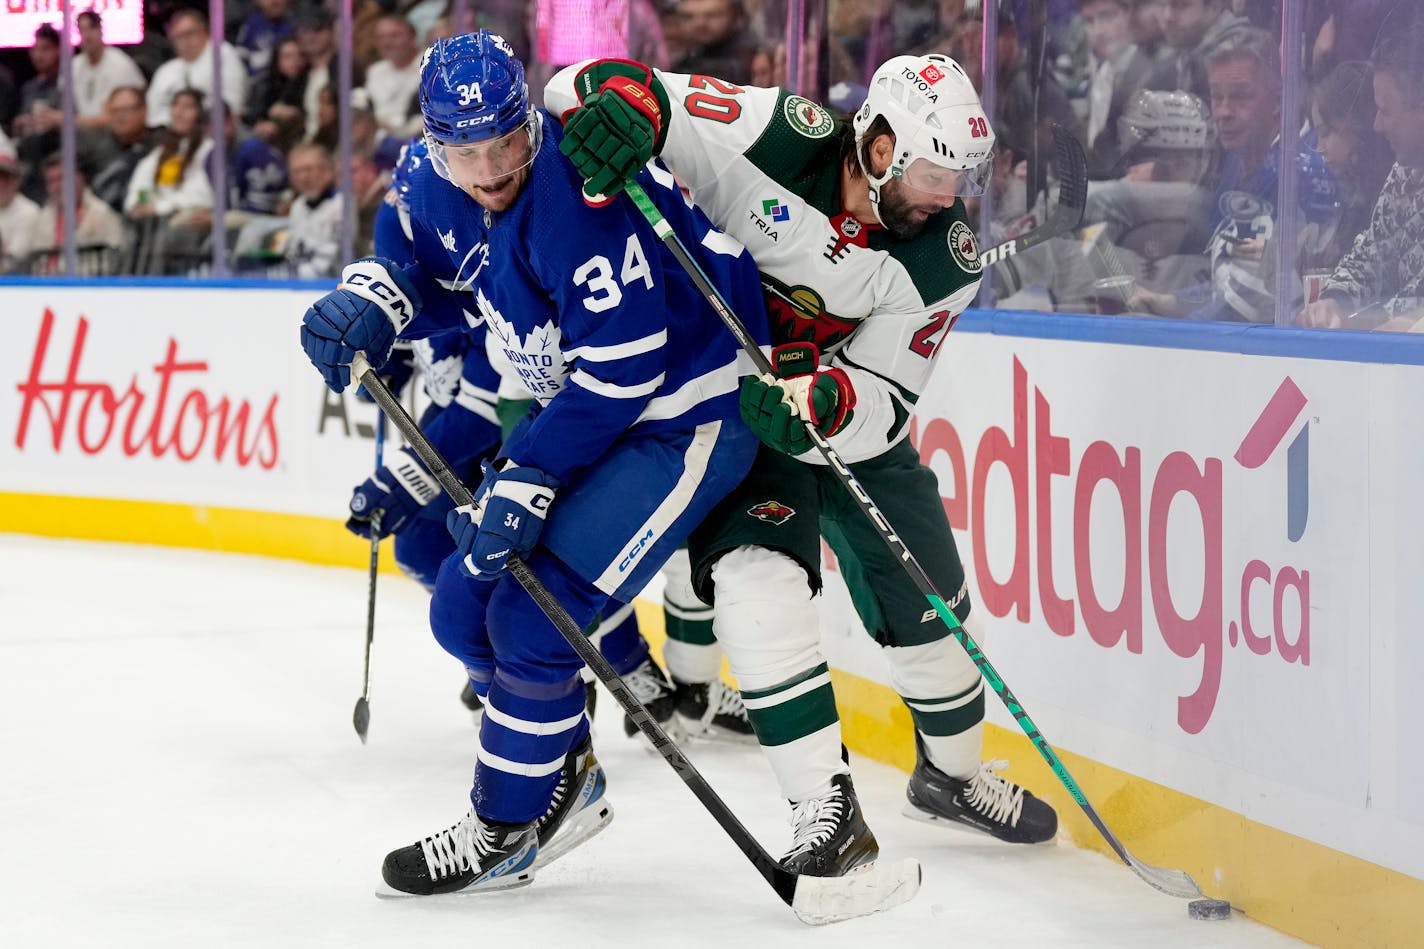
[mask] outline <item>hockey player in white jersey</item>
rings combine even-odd
[[[522,885],[532,880],[548,825],[570,813],[589,741],[578,655],[505,568],[518,555],[581,627],[637,593],[717,501],[741,480],[755,457],[757,441],[738,416],[739,354],[708,305],[639,213],[590,209],[580,198],[581,180],[556,148],[562,131],[550,115],[530,106],[522,65],[502,37],[483,31],[436,42],[422,61],[420,99],[432,161],[417,171],[409,195],[413,264],[370,258],[347,266],[341,287],[316,302],[303,319],[302,346],[333,390],[350,385],[350,361],[362,350],[379,369],[398,334],[419,335],[452,329],[451,312],[482,321],[541,408],[511,433],[477,491],[480,509],[457,507],[447,522],[457,547],[438,572],[430,622],[440,645],[463,662],[485,703],[469,813],[458,823],[387,855],[382,877],[395,894],[421,895]],[[755,265],[743,249],[686,204],[670,177],[644,173],[643,183],[728,298],[750,311],[754,335],[769,338]],[[429,478],[417,468],[401,477]]]
[[[567,122],[563,148],[586,179],[585,193],[608,197],[653,154],[662,157],[713,221],[748,245],[768,285],[779,376],[743,380],[742,414],[764,443],[752,473],[693,535],[691,547],[700,594],[715,605],[715,630],[739,683],[752,723],[793,811],[793,843],[783,862],[798,872],[836,875],[874,858],[877,847],[855,800],[812,598],[820,589],[818,528],[830,542],[864,625],[888,655],[892,684],[908,706],[915,724],[917,763],[907,790],[912,816],[961,822],[1011,842],[1045,842],[1057,832],[1053,808],[995,772],[1003,763],[981,763],[984,684],[979,672],[814,451],[800,420],[810,419],[848,463],[961,620],[972,625],[966,580],[933,475],[907,441],[908,421],[951,325],[976,294],[983,266],[959,197],[982,193],[995,137],[968,77],[952,59],[934,55],[895,57],[875,72],[866,101],[847,126],[814,102],[783,90],[740,87],[713,77],[662,73],[636,63],[605,60],[571,66],[550,80],[545,102]]]

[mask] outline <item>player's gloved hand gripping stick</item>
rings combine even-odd
[[[916,860],[882,861],[854,874],[840,877],[814,877],[795,874],[785,869],[762,847],[654,719],[534,573],[517,555],[509,554],[506,567],[709,812],[782,899],[802,921],[811,924],[830,923],[887,909],[909,900],[919,891],[920,867]],[[351,359],[349,371],[359,379],[458,506],[475,506],[473,494],[455,475],[382,381],[360,350]]]
[[[1057,754],[976,643],[960,623],[930,579],[861,484],[826,439],[814,417],[801,417],[804,434],[817,448],[942,621],[948,627],[1062,783],[1121,860],[1142,879],[1162,892],[1185,899],[1201,898],[1202,890],[1186,871],[1154,867],[1133,856],[1104,823]],[[622,186],[738,341],[763,378],[778,375],[749,332],[709,280],[637,182],[629,178]],[[1080,221],[1086,193],[1086,164],[1080,145],[1066,132],[1055,130],[1061,176],[1060,205],[1050,215],[1044,227],[1015,241],[1018,250],[1047,227],[1070,229]]]

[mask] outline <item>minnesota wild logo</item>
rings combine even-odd
[[[774,525],[781,525],[795,514],[795,510],[773,499],[751,507],[748,511],[749,514]]]
[[[834,131],[835,122],[830,113],[815,103],[801,96],[792,95],[787,97],[784,103],[784,115],[789,124],[798,132],[804,136],[815,139],[826,137]]]

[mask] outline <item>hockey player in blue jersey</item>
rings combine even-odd
[[[482,322],[541,407],[510,436],[477,490],[481,509],[456,508],[448,522],[458,548],[439,568],[431,624],[441,645],[464,662],[486,703],[469,812],[460,822],[387,856],[382,877],[400,895],[522,885],[532,879],[545,827],[569,818],[581,764],[590,754],[577,655],[504,568],[510,555],[520,556],[577,622],[585,625],[612,604],[628,602],[751,465],[758,442],[738,416],[739,350],[692,283],[635,209],[593,210],[581,200],[581,180],[558,152],[558,122],[529,104],[522,66],[503,39],[483,31],[438,41],[422,61],[420,98],[432,161],[414,175],[409,195],[412,265],[371,258],[347,266],[341,287],[316,302],[303,319],[302,345],[333,390],[345,389],[357,350],[381,366],[398,334],[425,336],[465,322]],[[758,275],[746,251],[686,204],[670,174],[644,170],[641,182],[760,340],[769,337]]]
[[[432,404],[421,417],[420,427],[461,480],[474,485],[484,460],[533,399],[520,386],[502,383],[486,352],[485,326],[469,327],[463,324],[457,330],[398,345],[411,348],[402,354],[405,379],[416,367]],[[738,693],[720,682],[721,650],[671,639],[665,651],[672,682],[651,658],[631,603],[602,616],[589,636],[658,722],[673,733],[746,741],[752,733]],[[365,538],[376,524],[381,537],[394,534],[394,556],[401,571],[433,592],[438,568],[455,546],[444,522],[453,504],[409,449],[398,449],[386,464],[353,490],[347,528]],[[375,254],[405,267],[414,264],[409,196],[416,171],[428,161],[428,145],[419,137],[402,149],[390,188],[375,218]],[[682,549],[665,567],[664,599],[668,630],[696,640],[698,625],[704,627],[702,638],[711,639],[710,609],[691,591],[691,565]],[[484,710],[481,698],[467,678],[460,700],[477,716]],[[420,471],[419,480],[402,479],[402,469]],[[596,693],[590,679],[587,692],[590,716]],[[625,730],[636,735],[636,727],[625,716]]]

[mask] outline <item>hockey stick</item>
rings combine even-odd
[[[1088,181],[1085,155],[1079,142],[1065,127],[1054,123],[1055,164],[1058,170],[1059,186],[1058,202],[1046,215],[1043,224],[1028,233],[1000,243],[980,253],[979,258],[985,268],[1023,251],[1074,230],[1080,226],[1085,211]]]
[[[952,612],[933,583],[848,466],[811,422],[805,423],[808,435],[906,572],[985,677],[1042,756],[1118,857],[1146,882],[1161,891],[1186,900],[1203,896],[1199,886],[1185,871],[1160,868],[1147,864],[1130,853],[1102,820],[1059,757],[979,647]],[[761,374],[775,374],[772,366],[752,336],[690,254],[636,180],[628,180],[625,190],[728,328]],[[1080,145],[1065,132],[1058,135],[1059,148],[1077,152],[1063,166],[1068,169],[1077,168],[1085,177],[1072,181],[1066,179],[1071,172],[1060,171],[1060,193],[1070,197],[1086,193],[1085,166]],[[1070,210],[1058,207],[1050,215],[1044,227],[1075,227],[1081,211]],[[1012,242],[1019,249],[1039,242],[1038,231]]]
[[[353,713],[353,725],[362,743],[366,744],[370,717],[369,699],[371,654],[373,639],[380,537],[380,511],[373,513],[370,522],[370,552],[364,669],[362,694],[356,703]],[[378,409],[375,437],[375,466],[378,471],[383,465],[383,445],[385,433],[385,412]]]
[[[801,920],[811,925],[834,922],[890,908],[911,899],[920,887],[920,866],[908,857],[885,869],[876,864],[851,875],[839,877],[815,877],[795,874],[782,867],[757,841],[671,739],[530,568],[518,556],[507,559],[510,572],[664,758],[773,889]],[[457,505],[476,505],[470,490],[457,478],[367,361],[364,353],[356,353],[350,367]]]

